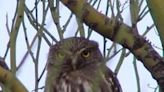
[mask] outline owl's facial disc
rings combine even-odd
[[[67,71],[73,70],[77,70],[85,67],[90,65],[91,63],[93,64],[98,61],[102,61],[101,60],[97,60],[97,58],[99,59],[102,57],[98,57],[96,56],[101,56],[101,54],[98,49],[98,44],[96,42],[92,41],[89,40],[81,37],[74,37],[72,38],[64,39],[56,44],[50,48],[49,57],[49,64],[55,65],[58,66]],[[56,60],[53,60],[54,59]]]

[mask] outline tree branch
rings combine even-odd
[[[163,10],[164,8],[164,4],[163,0],[146,0],[147,3],[150,10],[150,12],[154,21],[155,24],[157,28],[157,32],[158,31],[161,42],[163,49],[163,57],[164,55],[164,25],[163,27],[164,23],[164,16],[163,18],[164,14]]]
[[[9,92],[29,92],[27,90],[21,82],[16,78],[14,74],[10,72],[3,58],[0,57],[0,83],[2,84],[4,89],[3,88],[3,92],[5,91],[6,92],[7,89]]]
[[[151,73],[151,74],[155,80],[156,79],[162,90],[164,92],[164,59],[156,52],[148,41],[142,36],[137,33],[137,28],[133,28],[133,29],[129,26],[121,22],[116,20],[116,21],[102,14],[95,9],[84,0],[60,0],[63,4],[67,6],[75,15],[82,19],[84,23],[97,32],[102,35],[111,40],[120,44],[124,47],[129,49],[135,56],[137,59],[141,61],[144,65]]]
[[[17,3],[18,3],[16,12],[15,13],[16,17],[14,18],[12,30],[10,36],[10,57],[11,67],[11,71],[15,76],[16,72],[16,42],[19,29],[24,16],[24,10],[25,0],[18,0]]]

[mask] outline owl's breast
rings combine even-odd
[[[59,78],[56,82],[54,86],[54,90],[57,90],[54,92],[95,92],[92,90],[92,86],[93,86],[91,82],[92,81],[88,79],[83,77],[83,76],[80,75],[82,74],[76,75],[78,74],[71,75],[73,74],[67,74],[69,75],[64,75]]]
[[[73,72],[75,73],[65,74],[64,74],[57,79],[55,84],[53,88],[54,88],[54,91],[52,92],[112,92],[106,80],[103,79],[105,78],[98,77],[94,76],[96,77],[90,77],[78,72]]]

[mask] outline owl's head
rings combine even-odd
[[[82,37],[74,37],[70,38],[64,39],[57,43],[53,46],[51,46],[48,57],[48,67],[59,68],[59,67],[64,69],[66,71],[72,71],[84,68],[86,67],[95,66],[95,64],[99,64],[99,62],[101,62],[103,58],[101,53],[98,47],[98,44],[94,41],[92,41]]]

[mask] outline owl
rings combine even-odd
[[[120,85],[116,77],[110,69],[105,66],[105,62],[96,42],[94,41],[89,40],[83,37],[72,37],[70,38],[64,39],[56,43],[55,45],[51,46],[49,52],[47,62],[47,75],[45,85],[45,91],[43,92],[122,92]]]

